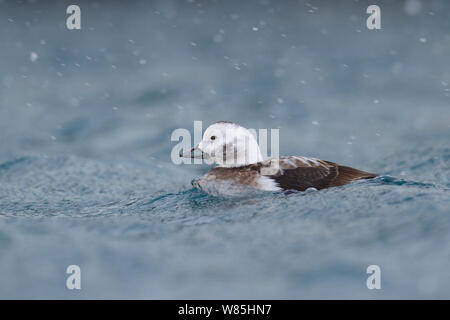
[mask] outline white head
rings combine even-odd
[[[230,167],[236,167],[255,163],[263,160],[257,141],[250,131],[245,128],[231,122],[218,122],[209,126],[204,133],[202,141],[187,154],[183,155],[192,157],[195,150],[200,150],[205,158],[213,159],[219,166]]]

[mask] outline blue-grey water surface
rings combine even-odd
[[[366,29],[367,1],[259,1],[77,1],[82,11],[82,30],[66,30],[65,1],[0,1],[0,299],[155,298],[450,298],[450,5],[445,1],[378,1],[382,11],[382,30]],[[191,180],[210,169],[205,165],[175,165],[170,160],[172,130],[179,128],[193,129],[193,120],[203,120],[204,127],[217,120],[230,120],[251,128],[280,128],[280,154],[312,156],[382,174],[375,179],[315,192],[285,194],[271,193],[234,199],[209,196],[191,187]],[[73,264],[81,266],[82,290],[66,289],[66,267]],[[368,290],[366,268],[374,264],[381,267],[381,290]]]

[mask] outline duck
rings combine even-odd
[[[213,195],[236,195],[251,191],[269,191],[273,192],[288,191],[314,191],[334,187],[342,186],[358,180],[376,178],[378,174],[371,173],[325,160],[302,156],[282,156],[264,159],[256,139],[250,131],[244,127],[229,121],[220,121],[212,124],[205,130],[201,142],[186,152],[180,152],[180,157],[191,158],[199,158],[212,160],[217,165],[199,179],[193,181],[193,186]]]

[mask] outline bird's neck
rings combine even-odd
[[[248,165],[260,162],[264,160],[261,152],[258,145],[255,140],[255,143],[250,145],[250,147],[246,148],[241,152],[237,151],[231,154],[227,154],[227,158],[222,161],[218,162],[219,167],[239,167]]]

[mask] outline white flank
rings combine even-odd
[[[258,180],[258,184],[260,188],[260,190],[269,191],[280,191],[282,190],[278,185],[275,180],[266,176],[261,176]]]

